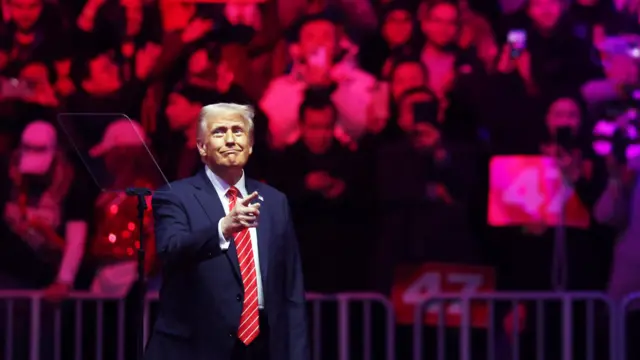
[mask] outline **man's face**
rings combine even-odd
[[[306,146],[314,153],[325,153],[330,147],[334,137],[334,111],[330,106],[323,109],[306,109],[303,114],[304,118],[302,124],[302,138]]]
[[[315,20],[306,24],[300,29],[299,40],[299,44],[301,55],[305,60],[312,56],[316,55],[319,49],[324,49],[327,58],[326,60],[328,64],[335,55],[337,36],[337,32],[334,24],[327,20]]]
[[[558,0],[531,0],[528,9],[529,18],[540,28],[544,30],[549,30],[555,27],[562,13],[562,3]]]
[[[458,31],[458,10],[454,5],[443,3],[437,5],[428,11],[425,19],[421,23],[421,27],[423,32],[429,41],[439,46],[445,46],[454,42]]]
[[[97,83],[111,83],[119,81],[119,67],[113,59],[109,54],[105,53],[97,56],[89,61],[89,72],[90,78],[96,80]]]
[[[49,72],[45,64],[39,63],[31,63],[23,68],[20,72],[20,79],[25,80],[35,88],[38,89],[46,88],[49,84]]]
[[[553,133],[558,127],[570,127],[576,132],[580,125],[580,116],[581,118],[580,110],[575,101],[569,98],[563,98],[555,101],[549,108],[546,120],[548,128]]]
[[[209,57],[208,53],[206,49],[198,49],[189,57],[187,70],[190,75],[195,75],[200,74],[206,70],[210,65]]]
[[[10,12],[11,18],[15,23],[19,29],[24,31],[29,30],[33,27],[38,20],[42,11],[43,3],[42,5],[42,0],[10,0]]]
[[[169,96],[167,108],[164,110],[167,117],[170,128],[175,131],[182,131],[190,127],[194,127],[196,123],[200,111],[201,105],[192,103],[182,95],[177,93],[173,93]]]
[[[397,99],[401,94],[410,89],[427,85],[426,84],[425,73],[420,63],[408,62],[398,65],[398,66],[393,73],[393,77],[391,80],[391,90],[393,99]]]
[[[428,101],[433,101],[433,97],[426,93],[415,93],[404,98],[399,106],[398,126],[405,132],[409,133],[413,131],[415,123],[414,114],[414,105],[419,102]]]
[[[202,131],[198,146],[201,155],[205,157],[205,161],[211,168],[243,168],[247,162],[252,151],[252,135],[249,131],[248,125],[244,119],[239,115],[235,114],[207,118]]]
[[[394,46],[405,44],[410,39],[413,27],[411,14],[404,10],[394,10],[388,14],[382,27],[382,33],[384,38],[389,45]]]

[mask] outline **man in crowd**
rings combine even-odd
[[[341,144],[334,136],[334,129],[337,118],[337,111],[330,99],[322,94],[308,93],[300,109],[300,117],[301,139],[294,144],[285,148],[282,154],[276,157],[274,172],[270,178],[271,182],[285,191],[290,198],[296,229],[301,241],[301,249],[307,286],[310,291],[329,292],[344,290],[352,290],[365,277],[364,266],[356,266],[357,260],[364,258],[363,251],[367,253],[366,238],[355,231],[366,227],[362,214],[366,213],[360,195],[364,187],[361,177],[362,171],[357,168],[359,155]],[[342,251],[338,254],[330,247],[325,246],[328,238],[341,244]],[[329,257],[333,258],[335,266],[328,269],[321,264]],[[336,217],[343,219],[340,223],[335,221]]]

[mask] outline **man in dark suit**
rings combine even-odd
[[[163,283],[160,293],[159,313],[144,357],[149,360],[309,360],[309,352],[303,280],[298,248],[286,196],[273,188],[245,177],[243,169],[252,151],[253,111],[250,107],[221,103],[203,107],[198,125],[198,151],[206,165],[196,176],[175,182],[155,192],[152,203],[154,215],[157,253],[163,265]]]

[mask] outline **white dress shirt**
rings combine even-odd
[[[256,274],[257,279],[258,305],[261,310],[264,306],[264,299],[258,247],[256,228],[249,228],[250,235]],[[215,174],[207,167],[204,168],[207,176],[212,183],[221,202],[226,215],[229,213],[229,206],[230,202],[227,193],[231,186]],[[224,251],[227,251],[233,238],[225,239],[222,232],[222,218],[218,223],[218,231],[220,244],[220,248]],[[243,198],[248,196],[245,184],[244,172],[239,181],[234,185],[240,193],[238,198]]]

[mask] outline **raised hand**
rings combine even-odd
[[[224,237],[229,238],[234,234],[246,228],[257,227],[258,221],[260,204],[258,203],[252,204],[251,202],[259,197],[258,192],[254,192],[243,199],[238,199],[235,206],[223,219],[221,225],[221,229]]]
[[[135,72],[137,78],[142,80],[146,78],[151,72],[162,50],[162,49],[159,45],[152,43],[148,43],[136,53]]]
[[[212,30],[215,23],[211,20],[199,18],[196,18],[190,22],[183,31],[182,36],[182,41],[185,43],[192,43],[200,39],[205,36],[205,34]]]

